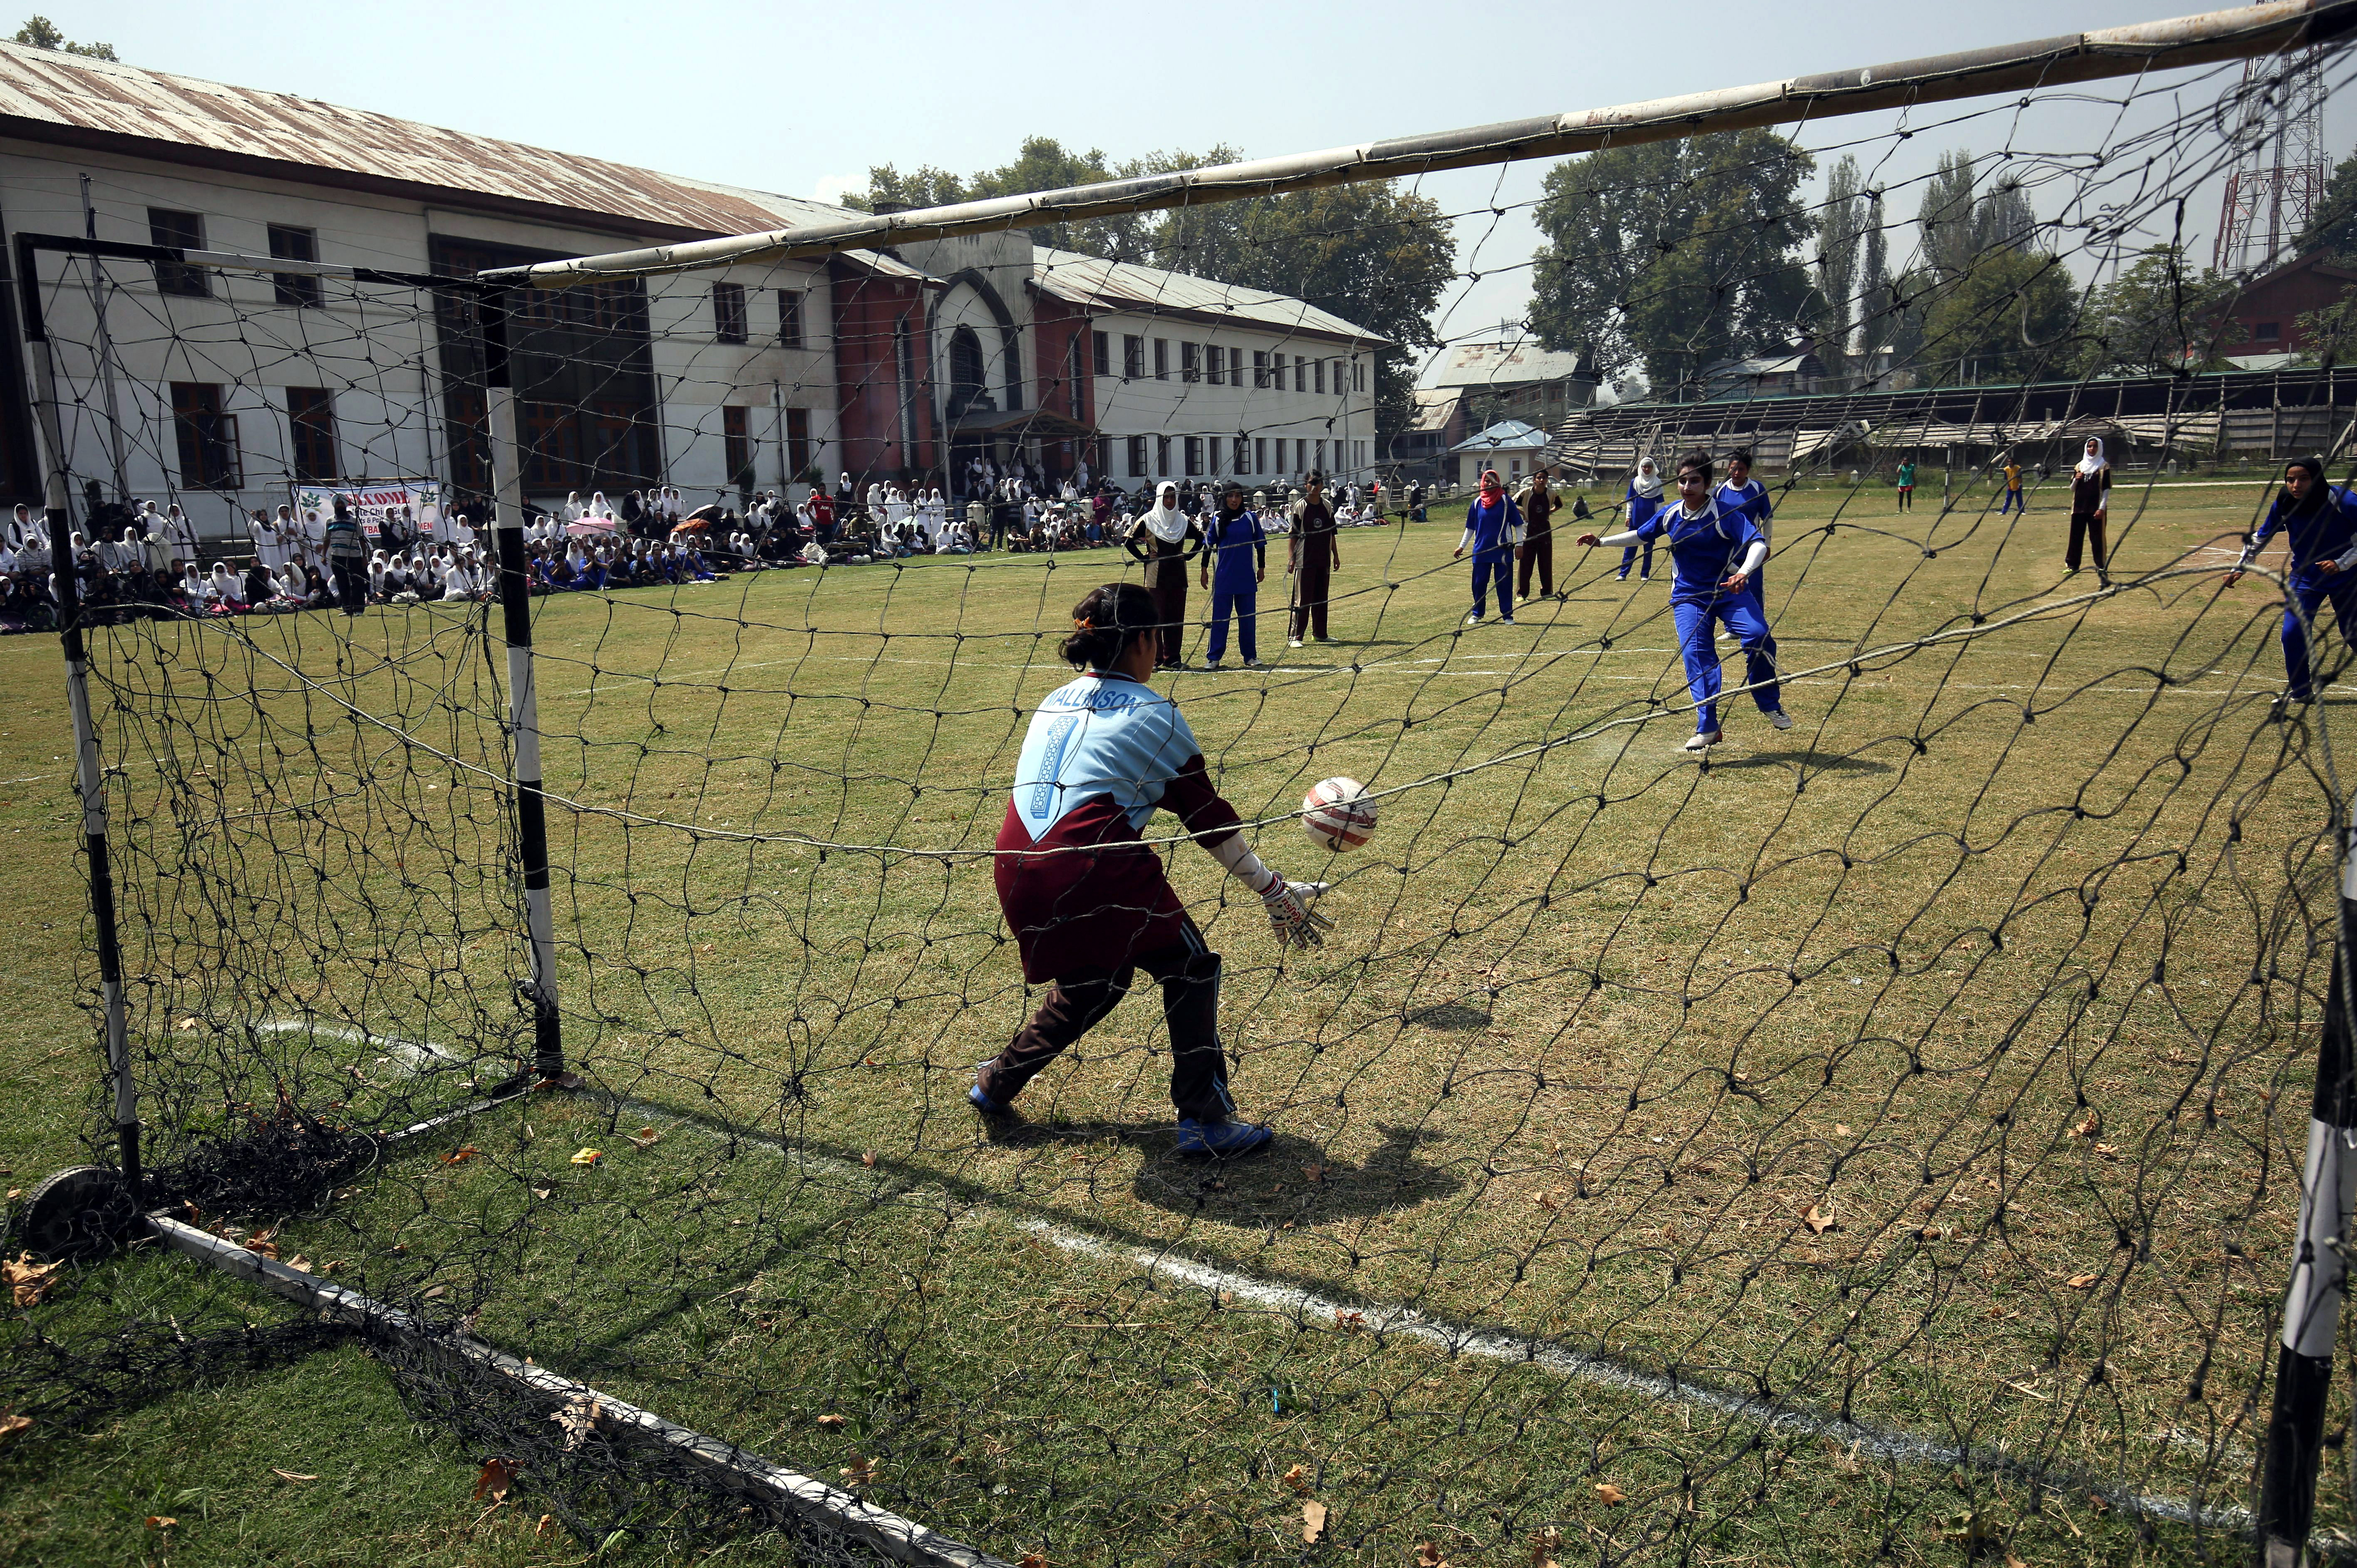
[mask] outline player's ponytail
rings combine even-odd
[[[1120,660],[1138,635],[1158,625],[1161,617],[1154,594],[1141,584],[1135,583],[1107,583],[1091,591],[1072,610],[1074,630],[1060,646],[1061,656],[1071,664],[1103,671]]]

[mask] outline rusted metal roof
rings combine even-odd
[[[286,178],[323,170],[361,181],[479,196],[504,205],[521,203],[616,220],[625,228],[718,235],[843,216],[842,209],[821,203],[714,184],[303,98],[16,45],[0,43],[0,134],[43,138],[45,127],[80,141],[118,137],[159,144],[153,155],[183,161],[194,151],[288,166]]]
[[[1283,331],[1302,332],[1373,346],[1386,343],[1381,336],[1294,297],[1134,263],[1114,262],[1041,246],[1034,249],[1034,282],[1043,292],[1078,306],[1111,310],[1183,313],[1196,317],[1238,318]]]

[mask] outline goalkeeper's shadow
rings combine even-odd
[[[1132,1192],[1138,1200],[1187,1218],[1259,1230],[1284,1226],[1301,1229],[1333,1220],[1365,1219],[1403,1211],[1460,1193],[1466,1179],[1449,1164],[1430,1164],[1418,1156],[1422,1145],[1440,1141],[1442,1134],[1429,1128],[1377,1125],[1382,1142],[1356,1164],[1332,1158],[1319,1141],[1286,1131],[1280,1124],[1266,1149],[1242,1159],[1202,1161],[1175,1155],[1168,1134],[1146,1135],[1142,1129],[1105,1127],[1101,1133],[1146,1144],[1146,1156],[1133,1181]]]

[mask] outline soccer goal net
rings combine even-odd
[[[779,1528],[818,1556],[1068,1563],[1335,1555],[1372,1563],[2068,1558],[2222,1553],[2249,1527],[2280,1344],[2330,1356],[2285,1316],[2337,929],[2343,795],[2330,746],[2350,652],[2311,521],[2245,552],[2304,456],[2332,519],[2357,401],[2326,308],[2267,369],[2236,368],[2250,278],[2207,267],[2209,212],[2295,70],[2331,90],[2352,62],[2331,50],[1601,149],[1558,164],[1532,200],[1466,199],[1441,177],[696,267],[660,261],[554,289],[458,246],[420,277],[46,240],[19,246],[43,429],[66,492],[59,592],[13,601],[26,625],[68,617],[86,682],[93,915],[81,987],[115,1058],[89,1102],[92,1154],[112,1164],[129,1103],[159,1247],[27,1273],[5,1399],[59,1432],[167,1375],[367,1332],[416,1407],[595,1545],[619,1530],[679,1545]],[[1540,231],[1526,326],[1475,329],[1462,237],[1510,216]],[[221,1259],[290,1298],[264,1307]]]

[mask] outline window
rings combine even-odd
[[[1225,384],[1225,352],[1222,348],[1215,345],[1207,347],[1207,379],[1211,385]]]
[[[810,430],[810,411],[804,408],[791,408],[786,411],[787,482],[797,481],[813,470],[813,455]]]
[[[1223,438],[1215,435],[1209,438],[1209,471],[1215,475],[1222,472]]]
[[[1127,472],[1129,478],[1141,478],[1148,477],[1147,438],[1142,435],[1127,437]],[[1137,342],[1133,338],[1130,342]]]
[[[1314,444],[1315,460],[1314,470],[1322,474],[1327,470],[1327,441],[1319,440]]]
[[[1100,436],[1093,441],[1093,478],[1101,479],[1110,476],[1112,465],[1111,437]]]
[[[152,208],[147,209],[153,245],[188,250],[204,249],[203,220],[199,213]],[[170,262],[155,263],[156,284],[160,293],[194,297],[210,297],[210,275],[204,269]]]
[[[1128,380],[1143,379],[1144,374],[1144,339],[1139,336],[1126,335],[1123,338],[1124,349],[1123,374]]]
[[[755,468],[752,442],[750,438],[748,411],[743,407],[724,407],[722,413],[726,467],[731,481],[740,492],[750,493],[755,484]]]
[[[222,412],[223,390],[214,383],[170,383],[182,488],[222,490],[242,489],[235,415]]]
[[[549,403],[524,403],[520,405],[522,438],[526,446],[524,467],[525,483],[540,488],[568,490],[579,488],[583,482],[581,427],[573,405]]]
[[[332,393],[328,389],[291,387],[286,389],[291,439],[290,447],[294,480],[308,483],[332,483],[340,478],[340,463],[337,446]]]
[[[1319,359],[1313,363],[1314,392],[1322,395],[1326,391],[1326,360]]]
[[[1088,343],[1086,335],[1076,332],[1069,341],[1069,382],[1066,397],[1068,411],[1078,417],[1081,408],[1081,390],[1085,379],[1087,364]]]
[[[1100,376],[1109,376],[1111,371],[1110,334],[1100,331],[1091,333],[1092,349],[1092,370],[1093,374]]]
[[[1292,361],[1293,380],[1293,390],[1297,392],[1304,392],[1306,388],[1307,363],[1302,357],[1295,355]]]
[[[268,225],[269,254],[275,259],[314,263],[318,260],[315,231],[275,224]],[[274,298],[278,305],[299,307],[317,307],[323,303],[319,278],[297,274],[273,274]]]
[[[1352,387],[1354,391],[1364,392],[1367,389],[1366,375],[1367,366],[1363,360],[1355,359],[1351,361],[1352,369]]]
[[[1270,472],[1267,464],[1267,448],[1268,443],[1266,438],[1255,438],[1254,442],[1254,461],[1253,471],[1257,474],[1265,474]]]
[[[1157,477],[1167,477],[1171,473],[1170,454],[1170,437],[1158,435],[1155,438],[1157,461],[1156,469]]]
[[[1194,383],[1200,379],[1200,346],[1192,342],[1181,342],[1180,349],[1181,381]]]
[[[747,343],[749,338],[746,290],[742,284],[720,282],[713,285],[713,299],[716,338],[719,342],[739,344]]]
[[[780,289],[777,293],[780,321],[779,341],[781,348],[799,349],[805,347],[802,316],[802,295],[801,291]]]
[[[1154,339],[1153,349],[1154,379],[1167,381],[1169,377],[1168,350],[1168,340]],[[1163,471],[1168,472],[1167,465]]]
[[[2259,341],[2276,341],[2280,339],[2281,333],[2279,321],[2263,321],[2255,324],[2253,333],[2254,339]]]
[[[1185,476],[1197,478],[1202,474],[1203,443],[1200,437],[1189,436],[1184,438]]]
[[[1253,356],[1253,384],[1256,389],[1266,390],[1270,384],[1269,353],[1265,350],[1254,350]]]

